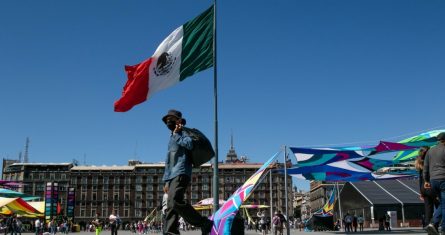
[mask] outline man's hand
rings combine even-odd
[[[429,182],[425,182],[424,185],[425,190],[426,189],[430,189],[431,188],[431,184]]]
[[[184,124],[176,124],[176,126],[173,132],[174,133],[178,133],[182,131],[183,125]]]
[[[421,201],[424,201],[424,196],[422,195],[420,195],[419,198]]]

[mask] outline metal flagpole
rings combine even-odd
[[[284,147],[284,167],[285,191],[285,205],[286,223],[286,227],[287,235],[290,235],[289,221],[288,208],[288,195],[287,178],[287,149],[285,145]]]
[[[217,9],[216,11],[217,6],[217,2],[218,1],[214,0],[214,16],[213,21],[214,25],[213,30],[213,55],[214,77],[214,113],[215,119],[214,123],[215,133],[214,142],[215,154],[214,158],[213,181],[213,212],[215,213],[219,208],[219,186],[218,188],[219,183],[218,174],[219,169],[218,163],[219,165],[218,154],[218,113],[217,90],[217,35],[217,31],[216,29],[217,25],[216,18]]]
[[[269,182],[270,198],[270,216],[272,222],[273,214],[273,201],[272,184],[272,169],[270,169],[269,174]]]
[[[340,217],[340,221],[344,220],[343,219],[342,212],[341,203],[340,194],[338,182],[336,182],[337,193],[338,201],[339,211]]]

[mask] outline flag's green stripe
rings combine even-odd
[[[180,81],[184,80],[187,77],[213,66],[213,25],[214,5],[197,17],[183,25],[183,35],[180,74]]]

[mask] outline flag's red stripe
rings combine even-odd
[[[129,110],[134,106],[143,102],[147,99],[147,97],[149,86],[149,75],[148,70],[150,65],[152,61],[152,58],[150,58],[137,65],[129,66],[125,66],[125,68],[128,78],[127,82],[124,86],[122,96],[119,100],[114,103],[114,108],[115,112],[125,112]]]

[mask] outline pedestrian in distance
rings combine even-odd
[[[161,209],[162,217],[162,231],[163,235],[166,235],[166,213],[167,209],[168,195],[168,186],[166,183],[163,188],[164,193],[163,196]]]
[[[389,212],[385,213],[385,227],[386,231],[391,231],[391,224],[390,226],[391,217],[389,213],[387,213]]]
[[[39,218],[37,218],[34,222],[35,231],[35,235],[40,235],[41,231],[42,224]]]
[[[359,215],[357,219],[357,221],[359,225],[359,231],[362,232],[363,230],[364,223],[364,219],[362,215]]]
[[[111,235],[117,235],[118,226],[117,217],[114,213],[111,213],[109,217],[109,222],[111,233]]]
[[[167,234],[180,234],[178,227],[178,221],[180,216],[183,217],[186,222],[196,227],[200,227],[203,235],[209,234],[214,223],[206,217],[201,216],[191,205],[184,200],[184,194],[190,182],[192,173],[192,160],[190,155],[189,157],[190,152],[193,148],[193,142],[189,135],[182,130],[187,121],[182,116],[182,112],[175,110],[169,110],[162,120],[171,132],[168,148],[163,179],[168,186],[168,200],[166,214],[166,228]]]
[[[91,223],[95,226],[95,231],[96,235],[98,235],[102,232],[103,226],[103,224],[99,217],[99,213],[96,213],[95,218]]]

